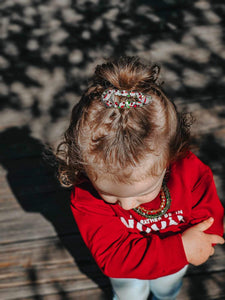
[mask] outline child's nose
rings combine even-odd
[[[133,198],[123,198],[121,199],[117,199],[117,203],[125,210],[129,210],[134,208],[138,206],[137,200]]]

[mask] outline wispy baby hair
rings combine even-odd
[[[186,155],[189,147],[189,131],[190,123],[185,115],[179,114],[173,102],[168,99],[164,93],[158,80],[160,68],[156,65],[145,64],[137,57],[122,57],[118,59],[112,59],[101,65],[97,66],[90,85],[78,103],[73,108],[69,127],[65,133],[63,142],[58,146],[57,154],[60,161],[59,174],[59,179],[64,186],[76,185],[85,175],[97,177],[104,173],[118,181],[131,182],[138,179],[132,178],[132,170],[137,167],[143,165],[146,159],[152,160],[150,171],[143,168],[142,176],[158,174],[172,162]],[[102,101],[102,96],[109,89],[115,89],[121,91],[135,91],[147,96],[151,101],[144,106],[127,108],[120,105],[107,108]],[[125,98],[118,92],[114,101],[121,103]],[[129,92],[130,101],[136,101]]]

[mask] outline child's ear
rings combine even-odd
[[[154,82],[157,81],[160,71],[160,67],[158,65],[154,65],[151,69],[152,72],[151,77]]]

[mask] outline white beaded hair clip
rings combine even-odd
[[[152,97],[149,95],[144,95],[143,93],[134,91],[130,91],[114,89],[109,89],[105,91],[104,91],[101,98],[106,107],[121,108],[141,107],[142,106],[148,104],[152,101]],[[124,101],[120,102],[115,101],[115,96],[125,97],[126,98]],[[132,101],[128,99],[131,97],[135,99],[135,101]]]

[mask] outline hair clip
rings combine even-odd
[[[140,107],[144,105],[148,104],[152,101],[152,97],[149,95],[144,95],[143,93],[135,91],[130,91],[114,89],[109,89],[105,91],[104,91],[101,97],[102,100],[106,107],[123,108]],[[115,100],[116,96],[123,97],[127,98],[123,101],[119,102]],[[129,98],[134,98],[130,101]],[[132,100],[135,99],[135,101]]]

